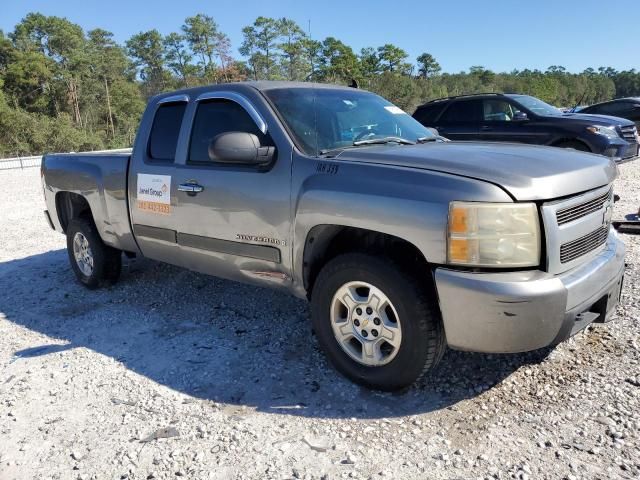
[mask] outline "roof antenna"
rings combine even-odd
[[[348,87],[358,89],[359,87],[359,85],[356,79],[354,78],[353,77]]]

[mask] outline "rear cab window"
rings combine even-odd
[[[153,122],[149,138],[148,149],[148,156],[151,161],[173,162],[175,158],[177,145],[180,131],[187,104],[186,102],[174,102],[176,103],[161,104],[156,111]]]

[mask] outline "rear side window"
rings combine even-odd
[[[161,105],[157,110],[154,118],[149,141],[149,157],[154,160],[165,161],[174,161],[175,157],[179,134],[186,106],[185,102],[166,104]]]
[[[260,131],[254,121],[242,106],[232,100],[216,99],[205,102],[201,102],[198,106],[193,124],[190,143],[188,161],[194,163],[211,162],[208,152],[209,145],[212,139],[221,133],[232,132],[245,132],[253,134],[259,138],[261,146],[274,146],[271,138]]]
[[[448,102],[439,102],[437,103],[429,104],[418,107],[413,116],[417,120],[424,125],[427,126],[434,124],[439,116],[446,106]]]
[[[481,117],[482,101],[477,99],[478,100],[468,100],[460,101],[460,100],[452,102],[442,116],[442,123],[464,123],[479,122]]]

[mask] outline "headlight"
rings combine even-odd
[[[600,126],[590,126],[586,128],[589,132],[596,134],[602,135],[608,138],[618,138],[620,137],[615,127],[611,126],[612,127]]]
[[[534,203],[484,203],[455,201],[450,203],[447,250],[448,264],[483,267],[522,267],[538,265],[540,260],[540,231],[537,208]]]

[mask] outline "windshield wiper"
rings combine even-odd
[[[353,146],[386,144],[391,143],[396,143],[406,145],[413,145],[416,143],[401,137],[390,136],[386,137],[380,138],[361,140],[353,142]]]
[[[427,137],[420,137],[417,139],[417,143],[419,144],[423,143],[434,142],[438,141],[439,137],[434,136],[431,136]]]
[[[374,145],[383,145],[391,143],[395,143],[405,145],[414,145],[417,143],[401,137],[390,136],[388,137],[355,141],[350,145],[335,148],[320,150],[319,154],[323,156],[330,157],[335,156],[344,150],[361,146]]]

